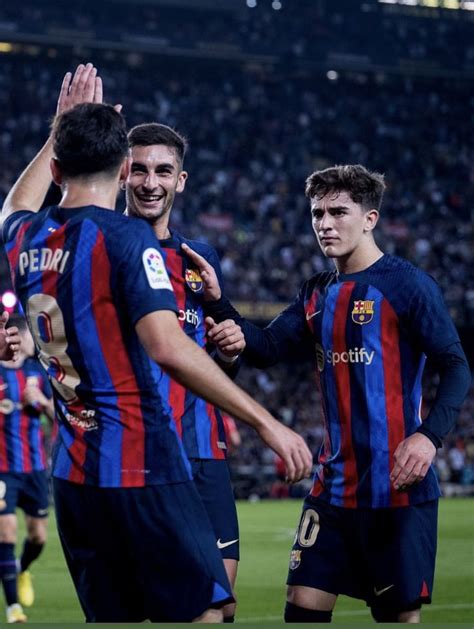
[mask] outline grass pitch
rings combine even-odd
[[[300,513],[301,500],[289,501],[266,501],[255,503],[242,502],[238,504],[241,532],[241,561],[237,589],[239,604],[237,621],[241,623],[255,623],[281,620],[285,597],[285,582],[290,548]],[[423,621],[437,623],[474,622],[474,499],[443,499],[440,504],[438,555],[433,605],[423,608]],[[27,611],[30,622],[64,623],[84,622],[63,557],[53,519],[51,518],[48,544],[43,554],[32,567],[37,602]],[[364,603],[340,596],[333,618],[334,622],[357,623],[369,621],[370,615]],[[22,527],[18,538],[22,539],[23,531]],[[21,541],[16,548],[21,549]],[[23,516],[19,513],[20,522]]]

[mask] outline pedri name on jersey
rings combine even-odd
[[[37,271],[43,271],[52,270],[62,274],[70,254],[70,252],[59,249],[52,250],[48,248],[42,248],[40,249],[31,249],[20,253],[18,263],[19,273],[23,276],[27,270],[32,272]]]

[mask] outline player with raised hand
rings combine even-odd
[[[437,513],[439,489],[431,463],[444,438],[454,424],[470,383],[470,372],[457,334],[435,280],[403,259],[382,253],[372,236],[377,223],[385,185],[383,176],[358,165],[343,165],[313,173],[307,180],[306,193],[310,200],[313,229],[323,254],[334,260],[335,271],[317,274],[305,283],[293,303],[263,330],[245,321],[222,294],[212,268],[199,254],[186,250],[203,277],[212,323],[209,336],[224,352],[233,342],[221,320],[235,319],[244,332],[246,343],[245,356],[252,363],[263,368],[277,362],[296,349],[315,351],[325,422],[325,434],[312,490],[306,500],[291,557],[285,618],[288,622],[329,622],[339,593],[366,600],[377,622],[419,622],[421,604],[431,602],[437,539]],[[421,379],[426,357],[441,375],[436,398],[426,420],[420,420]]]
[[[53,470],[58,529],[68,565],[88,622],[188,621],[219,622],[222,618],[221,607],[232,600],[231,590],[209,521],[191,477],[191,470],[167,403],[158,390],[151,360],[200,397],[247,422],[285,459],[289,477],[294,481],[310,473],[312,459],[303,439],[283,426],[225,376],[221,369],[184,333],[178,323],[176,302],[155,235],[146,222],[113,213],[119,183],[127,178],[129,167],[125,121],[112,107],[94,102],[102,95],[93,66],[82,66],[61,93],[60,104],[72,95],[70,106],[55,119],[50,139],[20,177],[4,203],[4,239],[16,290],[28,318],[41,360],[52,379],[59,430]],[[37,214],[50,181],[50,169],[63,194],[60,204]]]

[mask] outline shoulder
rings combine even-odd
[[[435,292],[439,290],[438,284],[433,277],[407,260],[396,256],[386,255],[380,270],[387,280],[390,279],[392,283],[396,283],[400,288],[408,294],[425,293]]]
[[[2,222],[2,231],[3,241],[6,243],[15,238],[20,228],[23,226],[29,225],[34,219],[38,220],[39,214],[26,210],[18,211],[11,214]]]
[[[335,271],[324,271],[318,273],[314,275],[308,280],[303,284],[302,289],[306,294],[327,289],[336,279],[337,275]]]
[[[210,261],[214,259],[218,259],[218,255],[215,249],[209,244],[205,242],[194,240],[188,239],[182,236],[177,235],[181,242],[186,244],[192,249],[205,258]]]

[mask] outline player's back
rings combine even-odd
[[[55,391],[56,412],[60,425],[53,475],[75,482],[111,487],[138,486],[188,480],[189,467],[172,422],[154,385],[149,360],[137,337],[134,326],[142,316],[160,309],[176,311],[175,301],[156,240],[147,224],[94,206],[72,209],[54,206],[39,214],[19,212],[5,223],[4,238],[17,292],[26,313],[42,363],[51,378]]]

